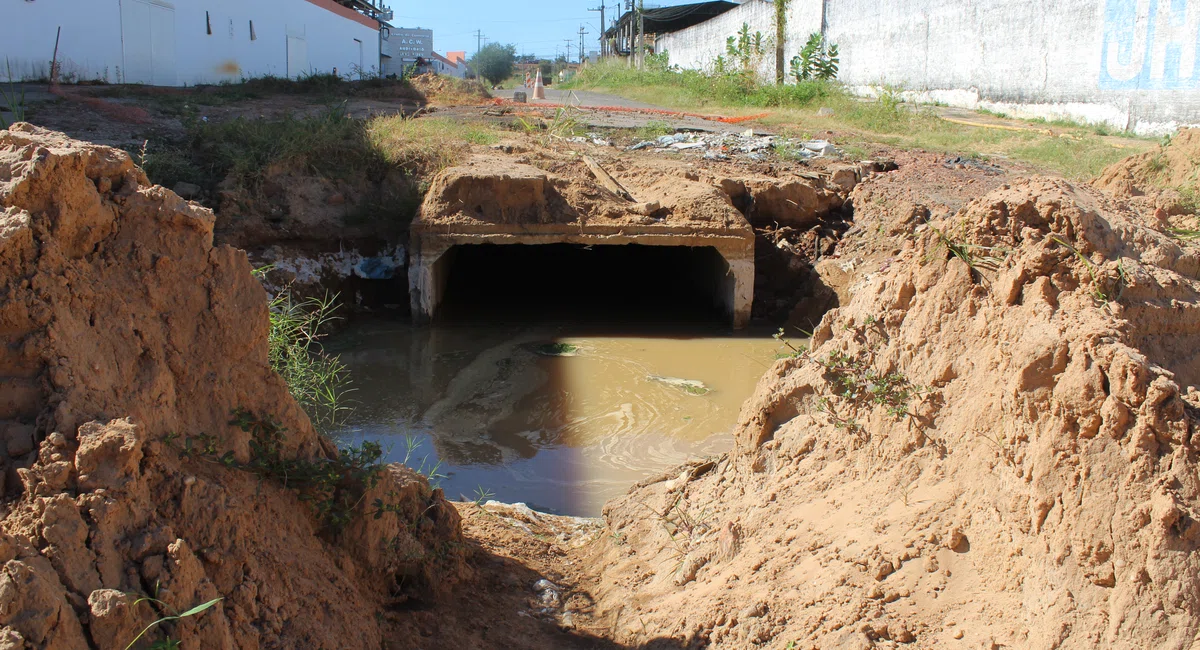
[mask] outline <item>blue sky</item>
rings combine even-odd
[[[589,12],[589,8],[598,8],[602,0],[517,0],[506,2],[494,0],[441,0],[437,1],[387,0],[395,14],[392,24],[397,27],[433,29],[434,49],[440,53],[455,50],[466,50],[470,56],[476,49],[476,30],[482,30],[487,42],[511,43],[517,46],[518,53],[531,53],[552,58],[556,52],[566,53],[567,40],[571,39],[571,59],[577,59],[580,25],[586,27],[585,50],[598,50],[599,12]],[[657,0],[645,3],[647,7],[683,4],[697,0]],[[618,0],[603,0],[608,7],[606,18],[610,23],[617,10]]]

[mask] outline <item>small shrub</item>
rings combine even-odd
[[[790,61],[790,73],[797,82],[812,80],[831,80],[836,79],[839,69],[839,53],[837,44],[828,44],[820,33],[812,33],[799,54]]]

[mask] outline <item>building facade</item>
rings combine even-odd
[[[267,75],[296,78],[307,74],[335,72],[348,76],[376,74],[380,68],[379,22],[332,0],[64,0],[25,0],[6,3],[4,20],[0,22],[0,57],[8,61],[0,71],[0,78],[27,79],[48,79],[56,45],[59,77],[64,82],[100,80],[112,83],[139,83],[168,86],[220,83]]]

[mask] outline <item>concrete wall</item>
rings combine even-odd
[[[661,35],[655,43],[656,52],[669,51],[670,63],[687,69],[710,70],[717,56],[725,53],[727,37],[736,36],[744,24],[749,25],[751,34],[762,31],[768,46],[758,65],[758,75],[765,81],[773,81],[775,77],[775,41],[774,3],[767,0],[748,0],[743,4],[709,21],[675,33]],[[787,39],[785,43],[785,75],[789,60],[798,54],[809,34],[820,30],[822,3],[809,0],[793,0],[788,9]]]
[[[871,94],[884,84],[902,88],[911,100],[940,102],[970,108],[985,108],[1034,117],[1066,117],[1149,133],[1167,132],[1185,124],[1200,124],[1200,68],[1196,65],[1200,25],[1200,0],[887,0],[791,0],[786,58],[794,57],[809,33],[825,28],[826,37],[841,48],[841,79],[860,93]],[[724,51],[726,37],[734,34],[744,21],[767,34],[774,32],[771,3],[754,0],[710,22],[660,38],[659,47],[671,51],[671,63],[702,70]],[[775,60],[770,53],[759,70],[764,78],[773,78]]]
[[[289,46],[291,50],[291,76],[306,72],[353,73],[360,66],[367,72],[379,69],[379,33],[374,21],[328,0],[94,0],[28,0],[6,2],[5,19],[0,22],[0,59],[7,58],[16,79],[48,77],[57,27],[63,28],[58,51],[64,80],[96,80],[177,85],[236,81],[246,77],[289,74]],[[0,68],[0,78],[8,79],[7,66]]]

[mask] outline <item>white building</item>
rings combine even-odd
[[[329,0],[75,0],[26,0],[5,2],[4,17],[0,24],[0,60],[0,78],[27,79],[48,78],[57,40],[60,79],[67,81],[101,80],[116,83],[140,83],[169,86],[215,83],[267,75],[294,77],[312,73],[373,74],[379,70],[379,24],[375,19]]]

